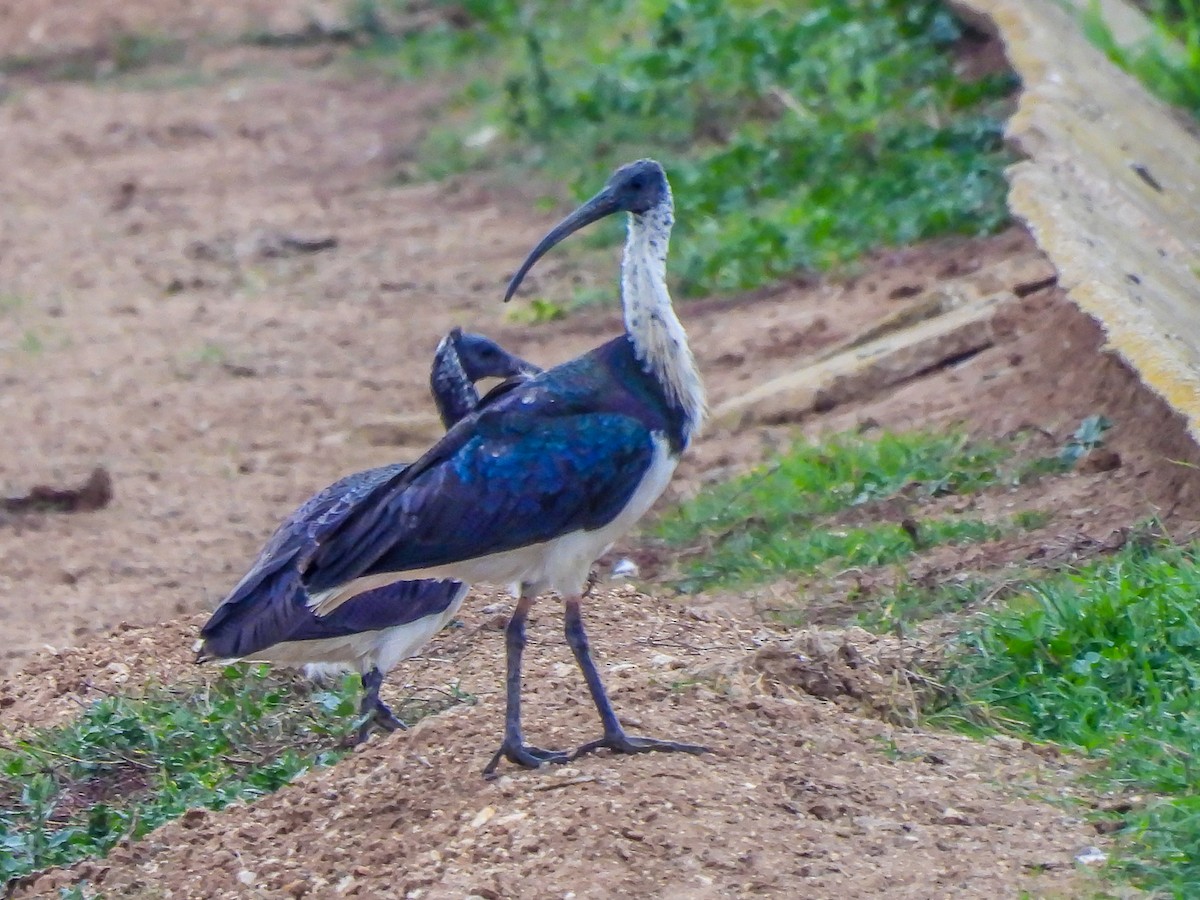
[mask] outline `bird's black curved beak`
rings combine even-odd
[[[527,257],[510,281],[504,297],[504,302],[508,302],[515,293],[527,273],[545,253],[572,233],[598,220],[621,210],[615,192],[606,187],[578,208],[547,233]]]

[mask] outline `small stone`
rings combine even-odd
[[[819,801],[808,806],[808,813],[814,817],[822,821],[831,821],[837,818],[839,812],[830,804],[823,801]]]
[[[486,631],[505,631],[510,617],[504,613],[500,613],[492,616],[481,623],[480,629]]]
[[[1095,846],[1087,846],[1074,857],[1076,862],[1083,865],[1100,865],[1107,861],[1107,854]]]
[[[196,828],[208,817],[208,810],[201,808],[192,808],[185,811],[179,820],[184,828]]]
[[[495,808],[491,806],[487,806],[479,811],[472,820],[469,828],[476,829],[480,828],[493,818],[496,812]]]
[[[610,577],[614,579],[629,578],[638,578],[640,571],[638,565],[631,559],[626,557],[620,559],[613,565]]]
[[[1108,448],[1097,448],[1089,452],[1079,464],[1078,471],[1084,474],[1096,474],[1115,470],[1123,464],[1118,452]]]
[[[964,813],[952,807],[947,807],[942,812],[937,821],[937,824],[953,826],[966,826],[972,824],[971,819]]]
[[[297,879],[290,882],[282,888],[284,893],[292,897],[299,898],[304,896],[308,891],[308,883],[302,879]]]
[[[463,140],[463,146],[470,149],[481,149],[485,148],[495,141],[500,135],[500,131],[495,125],[487,125],[466,136]]]
[[[242,869],[237,873],[236,878],[238,882],[244,885],[249,886],[255,883],[257,879],[257,873],[253,871],[245,869]]]

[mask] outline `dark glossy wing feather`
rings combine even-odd
[[[307,608],[299,573],[323,538],[338,527],[364,497],[405,470],[405,464],[394,464],[353,474],[338,481],[309,498],[280,525],[269,539],[250,570],[216,609],[201,631],[206,655],[222,657],[245,655],[229,649],[249,641],[258,651],[273,642],[261,643],[268,634],[285,634],[295,622],[296,610]],[[252,635],[241,636],[239,632],[247,625],[247,616],[253,619]]]
[[[307,609],[298,626],[289,635],[289,640],[312,640],[342,636],[409,624],[424,618],[443,614],[451,606],[459,592],[465,589],[462,583],[449,580],[401,580],[391,584],[368,591],[353,597],[326,616],[318,616]]]
[[[685,444],[684,413],[664,401],[662,391],[640,362],[627,336],[622,335],[588,354],[526,380],[507,385],[459,423],[409,468],[377,486],[324,538],[302,576],[310,593],[336,588],[366,574],[442,564],[539,542],[578,528],[595,528],[610,520],[624,506],[646,472],[653,455],[653,434],[663,434],[675,453]]]
[[[361,505],[316,552],[303,580],[310,592],[338,586],[360,576],[449,563],[539,543],[578,529],[592,530],[607,524],[624,508],[651,465],[655,446],[651,432],[637,419],[618,413],[599,412],[553,417],[511,409],[506,416],[480,417],[470,431],[447,442],[439,460],[426,466],[416,478]]]
[[[409,624],[426,617],[445,613],[464,586],[455,581],[403,580],[368,591],[352,598],[325,617],[319,617],[310,611],[296,569],[289,567],[280,570],[259,586],[252,603],[241,605],[233,616],[226,619],[227,625],[206,631],[203,652],[208,658],[238,658],[250,656],[283,642],[328,639]]]

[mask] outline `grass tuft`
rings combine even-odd
[[[1004,480],[1002,466],[1010,451],[997,445],[970,442],[963,434],[887,434],[868,440],[856,435],[839,435],[819,444],[800,444],[774,462],[726,483],[715,485],[659,519],[652,534],[670,546],[683,548],[684,574],[677,587],[690,592],[712,586],[748,583],[811,571],[827,561],[836,560],[840,566],[867,566],[895,562],[931,545],[989,540],[999,535],[999,526],[962,517],[917,519],[914,515],[920,504],[942,495],[971,493]],[[837,513],[901,498],[906,509],[899,515],[875,515],[863,524],[838,522]]]
[[[971,727],[1000,728],[1034,739],[1065,744],[1105,763],[1097,778],[1107,787],[1122,792],[1150,792],[1157,795],[1149,804],[1125,814],[1122,855],[1114,864],[1144,888],[1179,897],[1200,895],[1200,772],[1195,754],[1200,744],[1200,612],[1195,601],[1200,594],[1200,546],[1177,547],[1160,540],[1134,540],[1116,556],[1024,588],[1006,610],[985,617],[979,627],[964,633],[943,680],[951,697],[933,719]]]

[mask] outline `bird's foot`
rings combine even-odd
[[[365,713],[366,717],[361,723],[353,738],[346,741],[347,746],[356,746],[366,742],[376,728],[389,733],[399,730],[407,730],[407,725],[393,713],[387,705],[378,700],[373,708]]]
[[[497,765],[502,758],[526,768],[537,768],[546,764],[564,764],[570,759],[570,755],[564,751],[544,749],[525,744],[519,739],[513,740],[506,738],[482,772],[485,777],[494,777]]]
[[[379,701],[376,704],[371,720],[377,725],[388,732],[392,732],[398,730],[407,730],[407,725],[393,713],[393,711],[383,702]]]
[[[601,749],[608,749],[616,753],[633,754],[651,752],[677,752],[699,754],[712,752],[710,748],[698,745],[652,738],[628,736],[622,731],[614,734],[607,734],[602,738],[585,744],[576,749],[569,758],[573,760]]]

